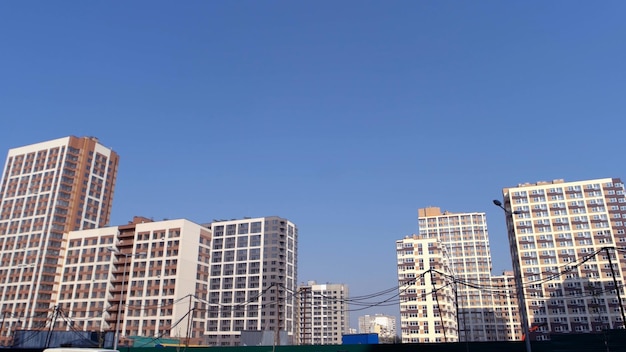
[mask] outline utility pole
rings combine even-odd
[[[532,349],[530,341],[530,322],[527,315],[523,282],[523,277],[521,271],[521,263],[516,263],[514,254],[512,255],[513,269],[518,299],[518,309],[520,314],[525,346],[525,352],[532,352]],[[507,228],[507,232],[510,245],[514,247],[515,255],[520,256],[515,236],[515,222],[514,215],[521,214],[521,211],[512,211],[504,207],[501,201],[497,200],[493,200],[493,204],[503,210],[506,216]]]
[[[308,314],[306,310],[310,307],[307,301],[309,294],[309,287],[303,287],[302,291],[303,301],[303,307],[302,312],[303,310],[302,325],[302,339],[301,344],[312,344],[311,337],[309,330],[313,328],[309,326],[313,314],[312,309],[313,302],[311,300],[311,306]]]
[[[603,247],[604,251],[605,251],[608,258],[610,268],[614,285],[618,302],[619,305],[622,318],[622,328],[626,328],[625,323],[626,325],[626,316],[624,308],[621,299],[620,290],[617,281],[611,258],[611,253],[610,255],[609,248],[611,247]]]
[[[276,318],[275,329],[274,344],[275,346],[280,344],[280,321],[281,323],[280,316],[279,295],[279,285],[277,284],[273,284],[275,287],[275,308]]]
[[[456,312],[455,311],[456,316],[457,330],[457,340],[459,341],[461,340],[461,336],[460,329],[461,331],[460,319],[459,314],[460,316],[460,310],[458,294],[458,283],[455,277],[452,288],[453,287],[454,296]],[[469,342],[467,338],[467,333],[465,327],[463,330],[465,335],[464,340],[465,340],[466,350],[467,351],[469,352]],[[465,317],[463,320],[465,325]]]
[[[603,341],[605,346],[606,352],[611,352],[608,344],[607,331],[608,330],[606,326],[602,321],[602,316],[600,308],[600,302],[598,301],[599,293],[594,286],[590,283],[587,288],[591,293],[593,297],[593,305],[595,308],[595,313],[597,313],[596,317],[596,321],[600,322],[602,328],[603,334]],[[592,314],[592,311],[588,312]],[[588,308],[592,308],[591,306]],[[593,329],[593,322],[592,327]]]
[[[187,327],[186,342],[185,347],[189,347],[189,341],[191,333],[191,316],[193,312],[192,305],[192,296],[190,293],[189,298],[189,306],[187,320]]]
[[[11,345],[9,346],[13,347],[15,344],[16,331],[18,330],[18,326],[21,324],[21,320],[18,319],[11,327],[10,337]]]
[[[54,327],[55,326],[59,308],[57,304],[54,308],[54,310],[52,320],[46,339],[45,347],[48,348],[50,343],[51,338]]]
[[[5,320],[5,317],[7,312],[6,310],[2,312],[2,319],[0,325],[0,337],[2,344],[3,347],[7,345],[6,344],[4,338],[2,338],[2,332]]]
[[[443,320],[443,315],[444,317],[443,311],[438,299],[437,290],[432,268],[429,269],[429,270],[432,287],[432,293],[434,296],[436,303],[438,311],[441,324],[441,326],[443,333],[444,342],[447,342],[446,326]]]

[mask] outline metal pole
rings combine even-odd
[[[53,330],[55,325],[59,309],[57,304],[54,308],[54,311],[51,324],[50,326],[46,337],[45,348],[48,348],[49,346]]]
[[[455,301],[456,308],[456,312],[457,334],[457,339],[460,343],[461,339],[461,335],[460,330],[461,328],[459,316],[460,311],[458,295],[458,287],[457,282],[455,277],[454,282],[453,289]],[[466,351],[469,352],[469,342],[467,336],[467,332],[465,328],[463,330],[465,335],[464,336]],[[465,316],[464,318],[464,325],[465,323]]]
[[[618,285],[617,281],[613,267],[610,253],[609,252],[609,247],[605,247],[602,249],[604,249],[607,255],[612,276],[616,292],[617,299],[619,304],[620,310],[622,317],[622,328],[624,328],[626,323],[626,317],[623,305],[622,303]]]
[[[439,303],[435,281],[433,276],[433,272],[432,267],[430,270],[429,268],[431,283],[433,288],[432,289],[432,295],[434,295],[440,319],[441,325],[443,330],[443,334],[444,342],[447,342],[446,327],[443,320],[443,316],[441,307]]]
[[[6,310],[2,312],[2,320],[0,324],[0,337],[1,339],[2,331],[4,326],[5,318],[7,312]],[[6,344],[4,338],[2,338],[2,345],[3,347],[7,345]],[[10,327],[8,330],[10,334]],[[7,336],[8,338],[8,333]]]
[[[512,260],[515,282],[517,287],[518,303],[518,308],[520,312],[521,321],[524,338],[526,352],[532,352],[530,341],[530,333],[528,317],[526,313],[526,308],[523,284],[523,279],[521,273],[521,269],[520,265],[516,265],[515,260],[512,256]],[[514,246],[514,252],[519,258],[519,252],[517,247],[517,243],[515,239],[514,226],[514,219],[513,215],[517,213],[506,209],[499,200],[493,200],[493,203],[504,211],[507,216],[507,230],[510,244]]]
[[[280,329],[280,308],[278,303],[279,299],[279,293],[278,288],[280,287],[276,284],[273,284],[275,288],[275,298],[276,318],[275,332],[274,341],[274,346],[279,345],[280,343],[279,337]]]
[[[455,303],[455,311],[457,327],[457,337],[460,342],[460,329],[459,310],[459,305],[456,279],[455,279],[453,288]]]
[[[301,317],[302,327],[300,333],[300,344],[305,345],[310,344],[308,337],[307,339],[308,326],[307,311],[308,305],[307,301],[308,293],[308,287],[301,287],[303,288],[297,292],[302,298],[302,309],[303,313]],[[311,314],[312,316],[312,311]]]
[[[123,265],[123,277],[121,285],[120,299],[120,303],[118,306],[116,329],[114,342],[113,349],[116,350],[118,346],[118,344],[120,333],[120,329],[121,315],[122,307],[124,304],[124,291],[126,276],[126,264],[128,257],[129,256],[125,255],[124,254],[125,258]]]
[[[190,294],[189,297],[189,304],[187,322],[187,330],[185,347],[189,347],[189,342],[191,335],[191,330],[192,332],[191,325],[191,317],[193,313],[192,304],[192,294]]]

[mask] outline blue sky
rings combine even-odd
[[[568,180],[626,176],[623,155],[626,102],[626,3],[619,1],[314,1],[0,1],[0,151],[69,135],[95,136],[122,156],[111,224],[124,224],[136,214],[156,219],[186,218],[201,223],[215,219],[278,215],[294,221],[299,227],[299,281],[348,283],[352,295],[364,295],[396,286],[395,241],[417,231],[417,208],[435,205],[452,212],[479,211],[487,212],[495,273],[510,267],[503,215],[490,201],[501,196],[501,188],[521,183],[564,178]],[[353,322],[357,315],[379,313],[397,314],[397,307],[381,307],[352,312]]]

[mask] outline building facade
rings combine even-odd
[[[548,339],[550,333],[591,332],[624,327],[624,274],[626,270],[626,260],[624,249],[626,242],[626,200],[623,182],[618,178],[604,178],[572,182],[561,180],[525,184],[503,189],[503,196],[514,268],[521,277],[529,323],[533,332],[531,339],[542,340]]]
[[[397,334],[397,328],[396,317],[382,314],[376,314],[374,315],[365,315],[358,318],[359,327],[358,332],[367,334],[370,333],[374,333],[378,334],[380,342],[395,342]]]
[[[448,257],[444,254],[445,250],[436,239],[415,235],[396,241],[400,306],[401,331],[402,343],[458,342],[458,323],[453,281],[445,273],[450,272]]]
[[[522,340],[524,336],[521,323],[521,316],[519,310],[519,302],[516,294],[517,288],[513,271],[508,270],[499,275],[492,275],[491,280],[492,296],[494,300],[494,314],[497,325],[497,340]]]
[[[305,285],[299,285],[298,290],[299,321],[298,328],[298,341],[295,342],[300,345],[317,345],[338,344],[342,344],[342,336],[349,333],[349,319],[348,304],[349,290],[347,284],[319,284],[314,281],[310,281]]]
[[[209,229],[184,219],[156,221],[141,217],[136,217],[126,225],[70,232],[64,258],[57,302],[57,317],[54,329],[75,330],[97,332],[119,332],[120,344],[133,345],[131,339],[138,336],[158,339],[175,339],[184,344],[204,344],[207,308],[206,298],[209,278],[211,233]]]
[[[522,338],[519,332],[520,322],[517,313],[509,304],[516,302],[514,292],[496,285],[491,275],[491,257],[485,213],[457,213],[443,212],[437,207],[418,209],[419,234],[407,237],[397,242],[399,282],[408,286],[400,288],[401,302],[401,318],[403,342],[435,342],[511,340]]]
[[[0,308],[4,318],[0,334],[0,344],[7,345],[11,332],[17,329],[37,329],[45,327],[55,306],[55,285],[58,267],[62,264],[62,252],[67,231],[97,228],[109,222],[119,158],[115,152],[99,143],[96,138],[71,136],[9,150],[0,184]]]
[[[263,331],[275,333],[275,343],[280,343],[279,335],[286,333],[292,344],[295,337],[296,327],[295,315],[296,309],[297,256],[298,234],[296,225],[284,218],[273,216],[267,217],[215,221],[208,225],[212,230],[210,281],[208,289],[208,311],[207,340],[209,345],[218,346],[240,346],[242,333],[249,331]]]

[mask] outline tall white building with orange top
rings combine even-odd
[[[485,212],[461,213],[442,212],[437,206],[418,210],[419,234],[407,237],[396,242],[401,304],[401,322],[402,340],[406,343],[429,342],[484,341],[504,341],[522,338],[518,328],[520,323],[516,312],[507,304],[502,307],[501,302],[515,302],[515,293],[508,288],[499,286],[491,277],[491,257]]]
[[[72,136],[15,148],[9,150],[0,182],[0,311],[2,315],[2,325],[0,329],[0,345],[8,346],[11,333],[17,329],[40,329],[46,327],[55,305],[55,284],[62,258],[61,254],[69,231],[102,227],[109,222],[119,160],[118,155],[111,149],[102,145],[95,137],[77,137]]]

